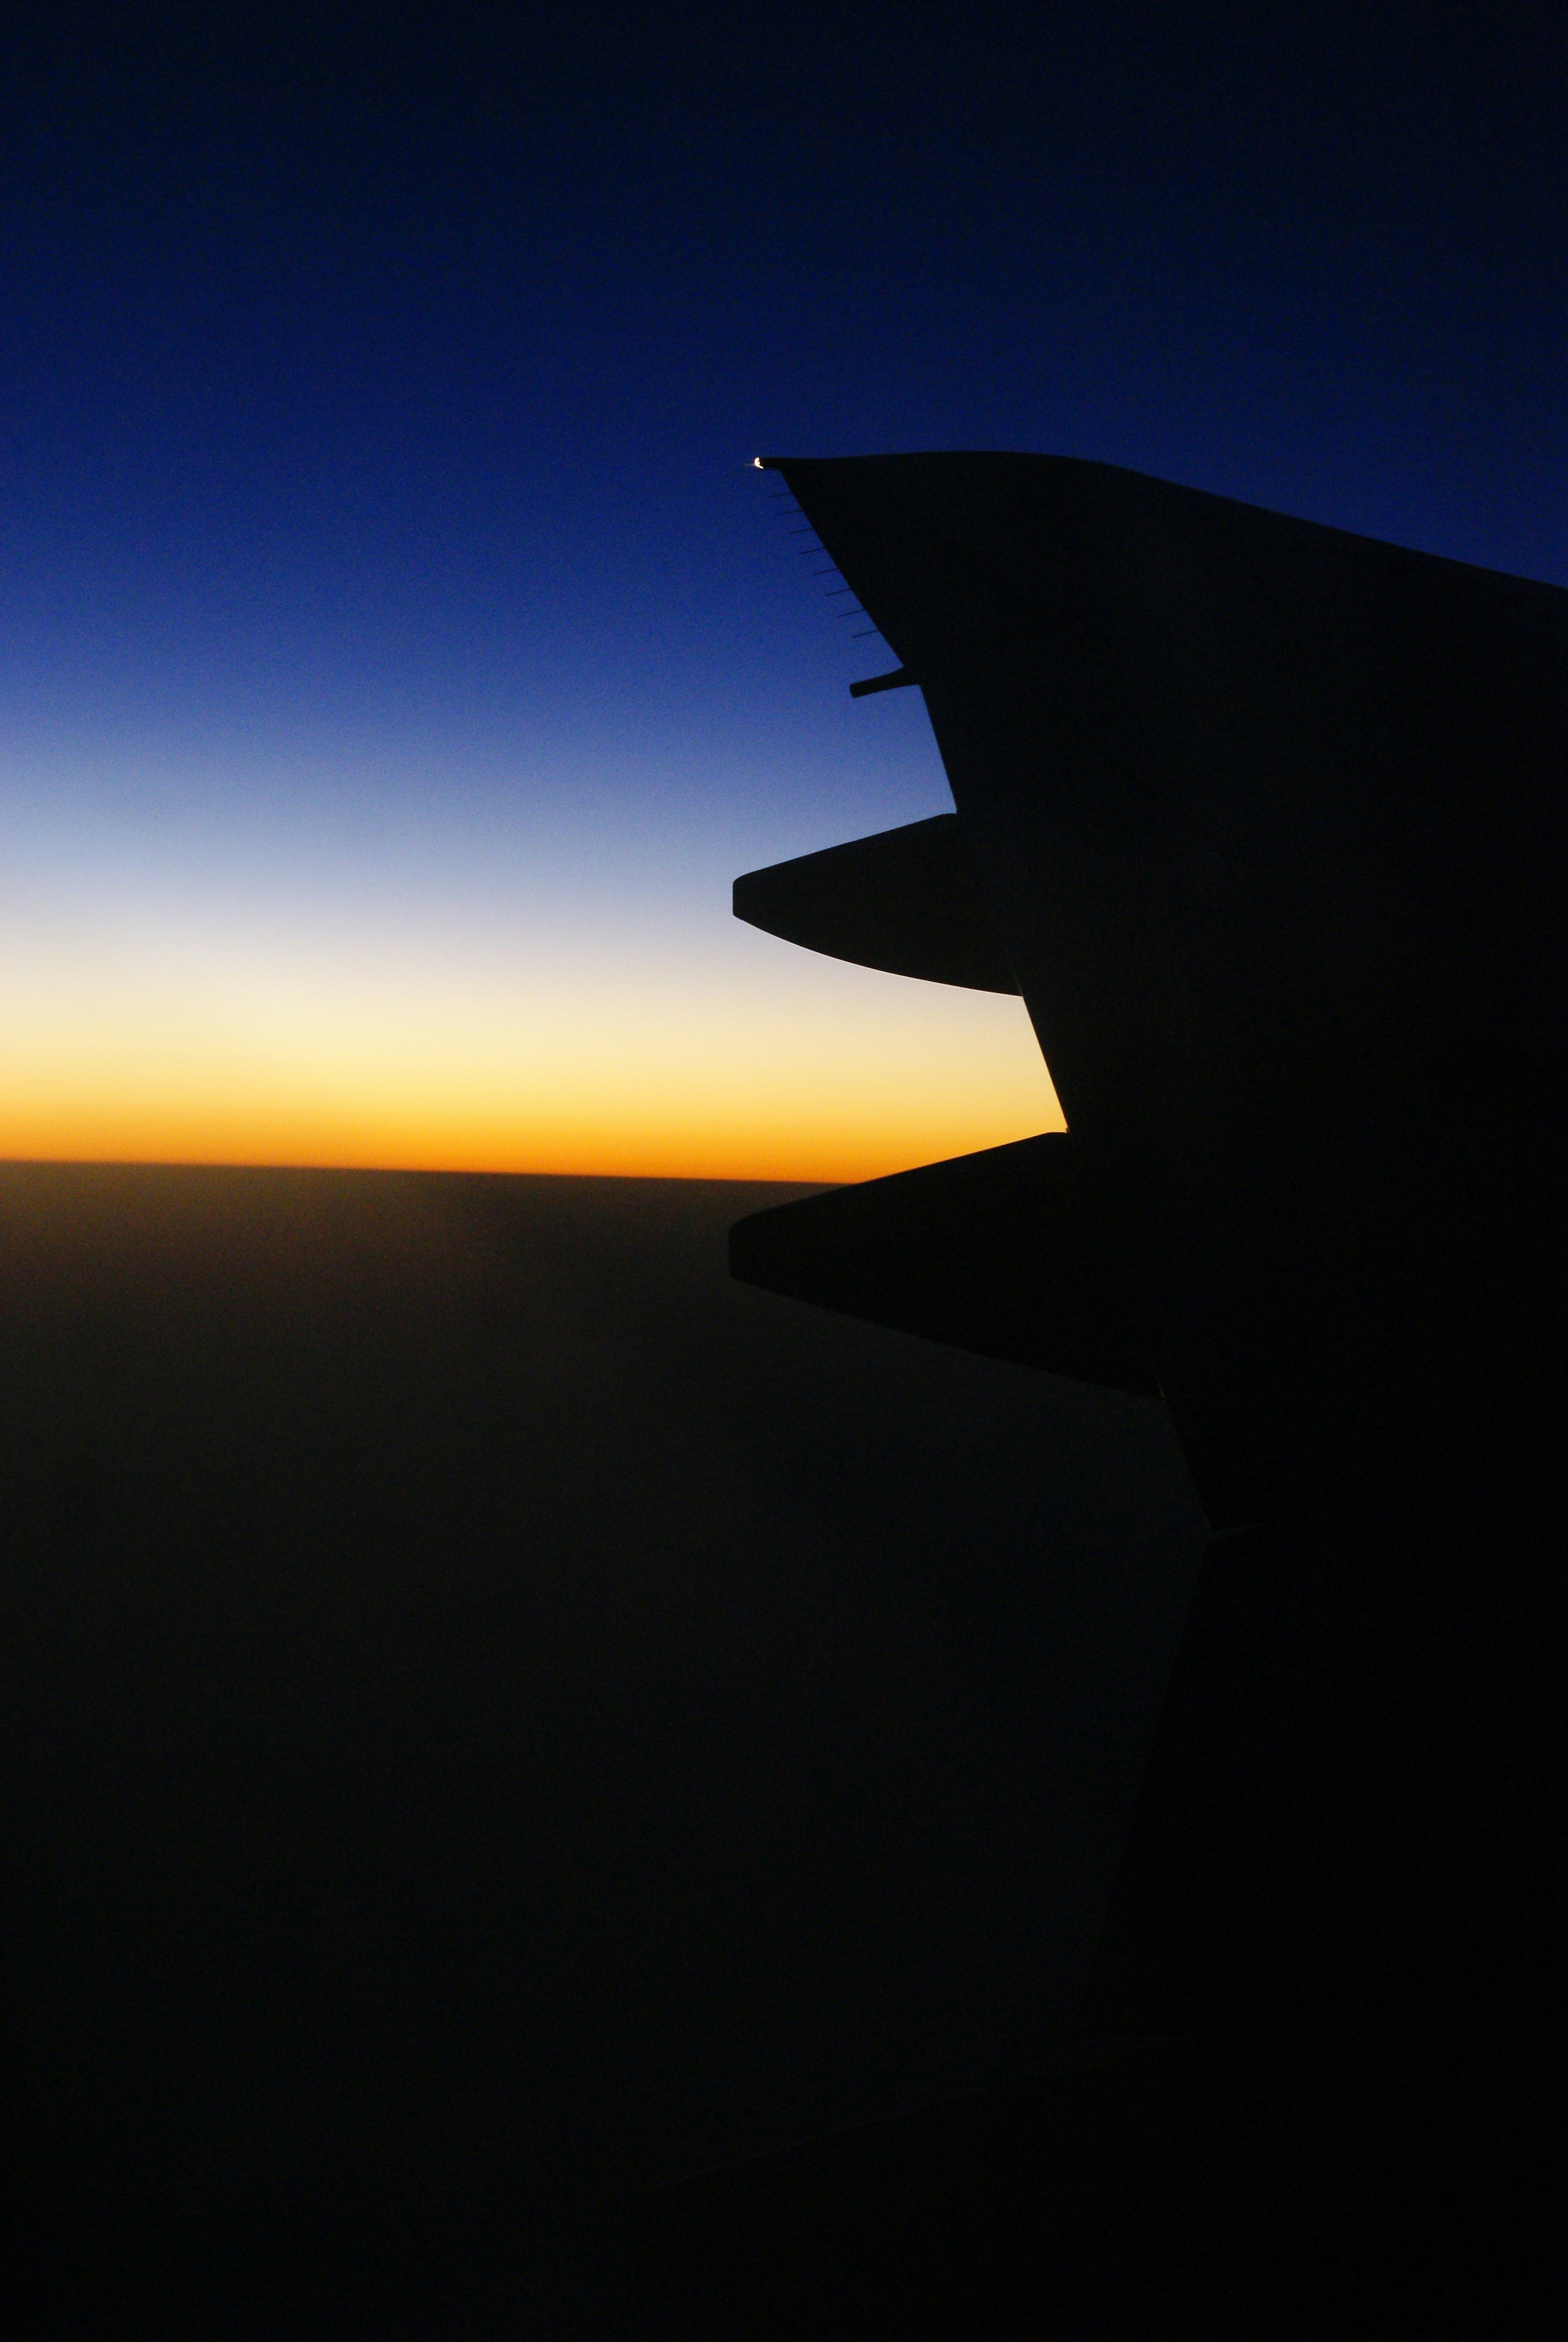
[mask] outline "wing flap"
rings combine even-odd
[[[734,881],[734,915],[772,935],[834,957],[896,974],[965,987],[1015,995],[1019,989],[992,923],[954,815],[949,813],[747,874]]]
[[[1073,1378],[1157,1396],[1161,1391],[1148,1351],[1130,1312],[1104,1235],[1094,1186],[1084,1175],[1067,1134],[1048,1134],[772,1208],[735,1224],[730,1234],[730,1272],[743,1282],[884,1326]]]

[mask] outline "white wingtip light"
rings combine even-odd
[[[753,467],[763,471],[767,468],[763,458],[759,455],[753,457]]]

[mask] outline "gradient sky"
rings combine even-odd
[[[750,456],[990,445],[1089,455],[1466,559],[1568,584],[1564,447],[1565,42],[1545,9],[1147,9],[914,5],[464,10],[160,10],[149,27],[55,10],[4,93],[0,265],[0,1155],[851,1178],[1051,1127],[1060,1117],[1020,1004],[836,966],[734,923],[729,881],[746,868],[944,809],[951,802],[917,693],[848,699],[887,655],[836,614]]]

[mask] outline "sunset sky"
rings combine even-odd
[[[0,1156],[850,1179],[1054,1126],[1060,1116],[1021,1004],[835,966],[733,922],[729,882],[747,868],[944,809],[951,803],[917,692],[850,701],[846,684],[887,664],[812,577],[751,455],[1002,446],[1093,456],[1446,554],[1566,584],[1563,47],[1545,20],[1499,51],[1469,9],[1363,10],[1265,11],[863,7],[834,18],[762,8],[378,15],[198,10],[105,33],[64,11],[9,80],[0,155]]]

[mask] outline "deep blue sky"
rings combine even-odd
[[[727,881],[739,868],[941,808],[948,800],[916,694],[852,705],[844,686],[883,662],[810,583],[750,455],[994,445],[1087,455],[1467,559],[1568,583],[1564,446],[1565,36],[1544,9],[1083,9],[937,5],[594,10],[161,11],[150,27],[55,15],[4,98],[0,809],[9,862],[0,1009],[35,1041],[0,1069],[27,1106],[0,1152],[137,1152],[93,1084],[173,1100],[149,1151],[224,1152],[199,1112],[201,1082],[279,1098],[275,1152],[349,1161],[397,1151],[373,1103],[342,1106],[335,1066],[376,1059],[407,1112],[492,1016],[429,1157],[549,1162],[540,1132],[572,1121],[543,1032],[661,1136],[650,1166],[834,1174],[792,1101],[836,1031],[850,1091],[883,1059],[901,1068],[861,1136],[901,1160],[927,1142],[897,1099],[922,1080],[925,988],[825,967],[728,922]],[[949,1001],[929,1010],[932,1088],[984,1059],[960,1120],[1031,1126],[1029,1040],[1010,1003]],[[744,1028],[764,1034],[778,1075],[731,1145],[718,1101],[739,1076]],[[562,1165],[638,1167],[586,1106]],[[473,1102],[513,1062],[520,1086],[486,1139]]]

